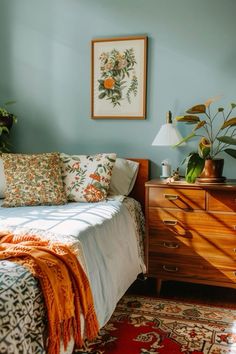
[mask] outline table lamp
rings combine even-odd
[[[152,143],[153,146],[173,146],[177,144],[182,138],[180,134],[176,128],[172,123],[172,115],[171,111],[168,111],[166,115],[166,123],[162,125],[159,131],[155,137]],[[171,167],[167,159],[162,162],[162,173],[161,178],[166,178],[170,176],[171,174]]]

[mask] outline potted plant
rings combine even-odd
[[[6,152],[10,151],[10,147],[11,145],[9,139],[9,134],[11,129],[13,125],[17,120],[16,115],[8,111],[8,106],[16,102],[14,101],[8,101],[1,107],[0,108],[0,152]]]
[[[235,109],[236,104],[232,102],[227,113],[223,107],[219,107],[213,114],[211,110],[211,104],[217,99],[209,99],[203,104],[196,105],[186,111],[187,114],[182,116],[178,116],[174,119],[178,122],[195,125],[192,132],[182,139],[176,146],[195,138],[198,138],[198,151],[191,152],[184,161],[187,162],[187,165],[185,177],[187,182],[194,183],[197,177],[200,177],[199,180],[210,182],[224,181],[222,175],[224,160],[217,157],[223,151],[232,157],[236,159],[236,150],[229,147],[236,144],[236,117],[231,117],[231,113]]]

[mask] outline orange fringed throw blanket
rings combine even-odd
[[[59,354],[60,350],[60,341],[62,338],[65,350],[72,334],[77,347],[83,345],[83,340],[81,335],[80,314],[82,312],[85,319],[85,336],[89,339],[93,339],[97,336],[99,328],[94,308],[92,295],[87,277],[76,257],[71,251],[69,247],[58,243],[52,244],[48,241],[34,235],[14,235],[10,233],[0,233],[0,259],[13,259],[28,267],[32,271],[33,275],[39,279],[47,308],[48,320],[48,354]]]

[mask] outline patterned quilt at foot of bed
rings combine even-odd
[[[46,319],[45,314],[45,309],[41,291],[39,289],[38,282],[25,267],[10,261],[1,261],[0,286],[0,339],[0,353],[3,354],[25,353],[32,354],[44,354],[43,335],[45,327],[45,321],[42,321],[42,317]],[[14,316],[10,315],[14,312]]]

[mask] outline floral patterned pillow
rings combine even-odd
[[[54,205],[63,204],[67,202],[61,174],[61,170],[60,153],[28,154],[13,154],[3,153],[2,157],[4,165],[4,171],[6,179],[6,186],[5,199],[2,206],[5,207],[27,206],[38,205]]]
[[[109,188],[113,168],[116,158],[116,154],[112,153],[108,154],[84,155],[68,155],[61,153],[62,167],[62,175],[68,200],[72,201],[87,202],[98,202],[106,199]]]

